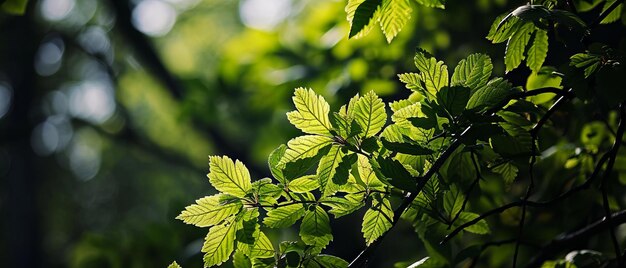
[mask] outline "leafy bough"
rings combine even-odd
[[[506,110],[526,101],[527,97],[547,93],[565,96],[568,92],[555,87],[524,92],[501,78],[490,79],[492,71],[491,59],[486,55],[474,54],[459,63],[450,79],[446,65],[424,51],[419,51],[414,58],[418,72],[399,75],[400,79],[413,94],[410,98],[390,103],[391,115],[387,114],[387,105],[373,92],[355,96],[332,115],[328,103],[311,89],[297,88],[293,97],[295,110],[287,114],[288,120],[305,134],[289,141],[272,152],[268,162],[273,177],[253,181],[245,165],[226,156],[209,157],[209,182],[220,193],[197,200],[176,217],[188,224],[209,228],[203,247],[205,267],[216,266],[232,257],[236,267],[355,267],[365,264],[387,232],[402,218],[413,224],[425,244],[433,244],[432,238],[425,235],[424,230],[440,230],[442,226],[456,227],[476,219],[479,215],[466,211],[467,199],[478,179],[465,191],[468,177],[475,177],[481,169],[498,162],[508,166],[509,181],[514,180],[516,167],[509,159],[530,154],[531,146],[523,135],[525,124]],[[333,240],[329,213],[336,218],[351,214],[365,206],[366,210],[361,228],[367,246],[350,264],[339,257],[322,254],[323,249]],[[300,241],[282,241],[276,249],[261,227],[286,228],[298,223]],[[465,231],[481,234],[489,233],[488,223],[480,219]],[[442,254],[431,248],[429,261],[446,263],[448,259],[435,257]],[[513,142],[515,148],[503,143]]]

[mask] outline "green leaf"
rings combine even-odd
[[[412,155],[429,155],[435,152],[428,148],[418,144],[411,142],[390,142],[384,138],[381,139],[383,144],[386,149],[395,152],[407,154]]]
[[[221,203],[221,198],[225,195],[219,194],[211,196],[205,197],[196,200],[196,204],[188,206],[176,218],[188,224],[192,224],[199,227],[208,227],[219,223],[230,216],[237,213],[242,207],[242,203],[238,200],[235,202]]]
[[[264,178],[253,182],[251,187],[253,195],[257,197],[262,204],[267,205],[276,203],[276,199],[282,194],[283,189],[277,185],[273,184],[271,178]]]
[[[248,268],[252,267],[252,263],[250,259],[244,253],[239,250],[237,250],[233,256],[233,264],[234,268]]]
[[[508,15],[511,16],[515,16],[519,18],[524,21],[537,22],[541,19],[545,19],[551,15],[551,11],[546,7],[542,5],[522,5],[517,8]]]
[[[534,33],[534,39],[531,47],[529,48],[528,53],[527,65],[534,73],[538,72],[541,68],[547,55],[548,49],[548,38],[547,31],[538,29]]]
[[[456,215],[458,213],[461,211],[464,200],[464,195],[461,191],[456,185],[452,184],[449,190],[444,193],[443,200],[444,209],[448,218],[448,220],[452,220]]]
[[[488,234],[490,231],[489,227],[487,223],[484,219],[482,219],[475,224],[474,224],[464,229],[466,231],[477,234]],[[474,213],[466,212],[461,212],[460,216],[455,224],[455,226],[459,226],[477,218],[479,215]]]
[[[247,247],[244,251],[241,247],[247,244],[251,246],[255,243],[257,237],[260,230],[258,222],[259,212],[257,207],[253,209],[247,209],[237,216],[236,220],[237,227],[236,236],[236,240],[238,243],[238,249],[243,251],[248,255],[249,251]]]
[[[288,227],[292,225],[303,216],[305,209],[303,205],[299,203],[280,206],[274,209],[270,209],[267,214],[263,221],[264,225],[265,225],[271,228],[283,228]]]
[[[171,263],[167,268],[181,268],[181,266],[175,261]]]
[[[381,99],[372,91],[370,91],[358,100],[354,108],[354,114],[355,120],[359,125],[363,131],[362,133],[364,137],[370,137],[376,135],[385,125],[387,117],[385,110],[385,105]]]
[[[506,20],[502,19],[506,17],[504,14],[497,17],[494,21],[492,25],[488,34],[487,39],[491,41],[495,44],[497,43],[501,43],[508,40],[524,23],[516,17],[510,17]]]
[[[27,7],[28,1],[29,0],[6,0],[4,1],[0,1],[1,5],[0,6],[0,10],[1,10],[6,13],[16,15],[23,15],[25,12]]]
[[[283,156],[278,164],[280,166],[284,165],[290,162],[294,162],[301,159],[310,158],[317,156],[320,150],[332,143],[333,139],[329,137],[313,135],[303,135],[290,140],[288,143],[288,148],[285,152]]]
[[[461,86],[455,86],[451,87],[442,87],[441,91],[437,92],[437,99],[440,105],[444,107],[445,109],[452,117],[460,115],[465,109],[467,103],[470,97],[471,90],[467,87]]]
[[[506,162],[506,163],[496,166],[491,170],[494,172],[500,174],[503,178],[507,189],[511,187],[510,186],[514,181],[519,171],[517,167],[510,162]]]
[[[359,178],[364,184],[367,188],[382,188],[384,185],[377,177],[367,157],[362,155],[358,155],[357,170],[357,174]]]
[[[257,231],[255,235],[254,243],[252,244],[238,243],[238,249],[245,253],[245,254],[251,258],[269,258],[274,256],[275,252],[273,245],[269,239],[262,231]]]
[[[227,221],[222,224],[211,227],[206,237],[201,251],[205,253],[204,258],[204,266],[207,267],[218,265],[228,260],[234,249],[236,230],[237,224],[231,221]]]
[[[390,158],[385,158],[379,157],[375,159],[373,158],[369,161],[376,174],[380,180],[390,185],[406,191],[414,191],[416,187],[416,183],[411,175],[401,163],[394,159]]]
[[[585,79],[595,73],[600,66],[601,62],[601,57],[598,55],[583,53],[579,53],[574,55],[570,58],[571,62],[570,61],[570,66],[574,66],[578,68],[584,68]]]
[[[348,200],[347,198],[337,197],[323,197],[320,201],[322,205],[332,208],[328,212],[332,214],[337,218],[350,214],[362,207],[363,207],[364,203],[362,202],[356,202],[352,200]]]
[[[348,262],[338,257],[330,255],[320,254],[313,258],[315,262],[324,268],[347,268],[349,264]]]
[[[601,24],[609,24],[618,21],[622,16],[622,10],[624,3],[620,4],[610,13],[599,23]],[[602,11],[602,13],[608,10],[608,9],[611,5],[617,1],[618,0],[607,0],[604,5]]]
[[[301,177],[290,182],[289,181],[288,187],[289,191],[297,193],[303,193],[310,192],[320,187],[319,182],[316,175],[306,175],[302,177]]]
[[[380,18],[379,19],[381,28],[385,36],[388,43],[390,43],[393,39],[400,31],[409,20],[411,16],[412,11],[411,6],[408,0],[382,0],[381,11]]]
[[[332,241],[333,237],[330,226],[329,222],[329,218],[327,214],[322,207],[318,206],[313,206],[304,213],[304,217],[301,224],[299,233],[301,238],[303,242],[309,245],[321,248],[325,247]]]
[[[575,30],[583,31],[587,29],[587,27],[584,21],[576,15],[566,10],[555,9],[551,10],[551,14],[550,19],[557,23],[568,27]]]
[[[406,88],[416,92],[418,92],[425,96],[429,95],[423,85],[420,74],[416,73],[404,73],[402,74],[398,74],[399,80],[403,83],[404,83]]]
[[[491,80],[488,84],[474,92],[470,98],[467,104],[467,109],[472,110],[483,111],[493,107],[499,104],[507,98],[511,94],[517,92],[511,88],[512,86],[508,81],[501,78],[496,78]]]
[[[548,66],[542,66],[538,72],[532,73],[528,76],[526,83],[526,90],[531,91],[537,89],[549,87],[558,88],[563,88],[561,84],[563,78],[556,74],[556,68]],[[528,100],[535,104],[542,104],[554,99],[554,94],[540,94],[540,95],[529,97]]]
[[[362,232],[366,242],[366,245],[370,245],[372,243],[392,227],[394,214],[389,201],[387,198],[383,198],[376,194],[375,197],[372,201],[372,205],[366,212],[363,219],[362,228]]]
[[[207,175],[212,186],[219,191],[225,193],[238,197],[244,197],[251,188],[251,181],[249,172],[245,165],[238,160],[235,162],[227,156],[220,157],[218,156],[211,156],[209,159],[209,167],[210,171],[208,175]]]
[[[288,120],[296,127],[304,132],[309,134],[330,135],[332,127],[329,118],[330,107],[323,97],[318,95],[311,89],[297,88],[292,99],[297,110],[287,113]]]
[[[415,55],[414,60],[416,66],[420,72],[420,76],[425,85],[426,91],[434,97],[438,91],[445,86],[448,86],[448,75],[447,66],[441,61],[437,61],[432,55],[425,51],[420,49]]]
[[[341,162],[344,154],[339,146],[332,146],[328,154],[322,157],[319,163],[317,171],[317,176],[320,186],[320,190],[324,195],[328,195],[333,193],[336,189],[333,184],[333,179],[336,174],[337,168]]]
[[[524,53],[527,45],[530,39],[532,33],[535,29],[533,22],[528,22],[524,24],[510,37],[506,47],[505,58],[506,72],[510,71],[518,67],[524,58]]]
[[[488,82],[493,70],[493,66],[490,57],[484,54],[471,54],[465,59],[461,60],[454,70],[454,73],[451,79],[451,86],[464,86],[473,89],[477,89],[483,86]]]
[[[282,170],[279,166],[280,161],[284,155],[287,149],[287,145],[281,144],[280,146],[271,152],[268,159],[268,163],[270,170],[270,171],[274,178],[280,182],[280,183],[285,184],[286,180]]]
[[[347,14],[347,19],[350,23],[351,27],[350,26],[349,38],[362,34],[367,34],[372,27],[368,27],[368,26],[374,17],[376,12],[381,4],[382,4],[382,0],[349,0],[345,10]]]

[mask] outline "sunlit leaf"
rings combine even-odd
[[[371,22],[374,17],[376,12],[381,4],[382,4],[382,0],[349,0],[345,10],[347,14],[347,19],[350,23],[350,28],[349,39],[355,36],[359,37],[366,34],[370,31],[373,26]]]
[[[393,39],[400,31],[408,21],[410,19],[412,11],[411,6],[408,0],[382,0],[380,19],[380,25],[388,43],[390,43]]]
[[[328,212],[332,214],[337,218],[350,214],[362,207],[363,207],[364,203],[362,202],[357,202],[341,197],[324,197],[319,201],[324,205],[331,208]]]
[[[331,144],[333,140],[329,137],[313,135],[303,135],[290,140],[288,143],[288,148],[285,152],[282,158],[278,164],[279,166],[284,165],[289,162],[293,162],[300,159],[315,157],[321,149]]]
[[[279,208],[271,209],[267,212],[267,216],[263,219],[263,224],[271,228],[283,228],[288,227],[292,225],[303,216],[305,208],[302,204],[298,203],[293,203],[295,204],[283,205],[279,204]]]
[[[421,80],[424,82],[426,90],[434,97],[438,91],[445,86],[448,86],[448,75],[447,66],[441,61],[437,61],[432,55],[427,52],[423,50],[419,50],[414,57],[414,61],[416,66],[420,72]]]
[[[377,239],[392,227],[394,214],[392,209],[391,204],[388,199],[377,196],[372,200],[372,205],[366,212],[364,216],[362,225],[362,229],[361,229],[367,245],[369,245]]]
[[[506,71],[510,71],[518,67],[522,61],[525,57],[524,55],[526,47],[530,39],[531,35],[535,28],[534,24],[530,22],[527,22],[516,31],[510,38],[507,44],[505,55],[505,59]]]
[[[477,234],[488,234],[490,231],[489,227],[487,223],[484,219],[482,219],[475,224],[474,224],[464,229],[466,231]],[[461,212],[460,216],[454,226],[458,226],[473,220],[479,216],[478,214],[467,212]]]
[[[211,156],[209,159],[209,167],[210,171],[208,175],[207,175],[212,186],[219,191],[225,193],[238,197],[244,197],[251,188],[251,181],[249,172],[245,165],[238,160],[234,161],[227,156],[220,157],[218,156]]]
[[[289,191],[297,193],[304,193],[312,191],[320,187],[320,185],[316,175],[306,175],[304,176],[296,179],[290,182],[289,183],[288,187]]]
[[[234,249],[236,229],[237,224],[233,222],[227,221],[225,223],[211,227],[206,237],[201,251],[205,253],[204,258],[204,265],[207,267],[218,265],[228,260]]]
[[[362,133],[364,137],[370,137],[381,131],[387,120],[387,115],[385,111],[385,105],[379,97],[372,91],[370,91],[358,100],[354,108],[354,116],[356,121],[360,126],[363,132]]]
[[[455,68],[451,81],[451,86],[464,86],[473,89],[477,89],[483,86],[488,82],[493,70],[493,66],[490,57],[484,54],[471,54],[465,59],[461,60]]]
[[[528,51],[527,66],[534,72],[538,72],[542,66],[547,55],[548,49],[548,38],[547,31],[539,29],[535,29],[533,42],[531,46]]]
[[[220,202],[223,195],[218,193],[217,195],[209,196],[198,199],[195,204],[188,206],[176,218],[188,224],[192,224],[201,227],[208,227],[219,223],[230,216],[236,213],[241,209],[242,205],[241,201],[237,200],[234,202],[230,202],[223,204]]]
[[[473,93],[468,102],[466,108],[470,110],[485,110],[499,104],[507,98],[511,94],[516,92],[508,81],[501,78],[496,78],[491,80],[488,84]]]
[[[329,105],[322,96],[318,95],[311,89],[297,88],[292,99],[297,110],[287,113],[288,120],[296,127],[304,132],[309,134],[330,135],[332,127],[329,118],[330,105]]]
[[[329,255],[321,254],[318,255],[314,257],[314,261],[318,264],[323,268],[347,268],[349,264],[348,263],[348,262],[338,257]]]
[[[167,268],[181,268],[181,266],[175,261],[171,263]]]

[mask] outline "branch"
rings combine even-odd
[[[363,267],[384,238],[396,225],[403,213],[418,195],[431,177],[438,172],[439,169],[457,148],[463,143],[464,139],[475,126],[471,124],[459,135],[456,138],[449,146],[435,161],[429,170],[422,176],[414,179],[418,180],[416,191],[408,193],[399,207],[394,210],[394,217],[391,228],[375,241],[360,252],[354,260],[349,265],[349,267]],[[493,115],[512,100],[547,93],[553,93],[558,95],[562,98],[569,98],[575,96],[571,93],[573,89],[565,90],[554,88],[544,88],[535,90],[512,94],[509,96],[499,104],[486,111],[484,114]]]
[[[599,25],[601,22],[603,20],[611,13],[621,4],[624,2],[622,1],[615,1],[609,8],[600,14],[598,18],[590,25],[590,28],[593,28]]]
[[[611,214],[612,221],[610,223],[606,217],[591,224],[579,230],[569,233],[561,234],[544,246],[539,252],[539,254],[532,258],[526,267],[539,267],[544,261],[561,252],[573,247],[580,242],[587,241],[590,237],[598,234],[608,228],[613,228],[621,224],[626,223],[626,210]]]
[[[459,218],[461,213],[464,211],[470,196],[473,189],[478,183],[483,178],[480,172],[478,164],[475,158],[476,156],[474,152],[472,152],[471,155],[473,165],[476,172],[476,177],[470,186],[466,191],[464,199],[461,208],[456,214],[453,219],[449,222],[448,229],[451,229],[452,226],[455,221]]]
[[[626,119],[626,112],[624,108],[624,104],[622,103],[619,108],[620,112],[620,122],[618,126],[618,129],[613,146],[611,149],[611,156],[607,165],[607,167],[603,177],[601,185],[601,189],[603,200],[603,206],[607,222],[612,226],[612,219],[610,210],[606,185],[608,178],[610,175],[614,166],[621,143],[622,138],[624,134],[625,123]],[[618,263],[620,267],[623,267],[623,259],[621,255],[621,250],[614,231],[612,227],[610,227],[609,230],[610,235],[613,245]]]

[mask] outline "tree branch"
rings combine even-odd
[[[613,228],[621,224],[626,223],[626,210],[611,214],[612,221],[610,223],[606,217],[582,228],[574,232],[562,234],[558,236],[543,247],[535,257],[533,257],[526,267],[538,267],[546,260],[561,252],[573,247],[579,243],[587,240],[592,236],[596,235],[608,228]]]
[[[613,2],[613,4],[606,9],[608,10],[606,10],[600,14],[598,18],[589,26],[589,28],[593,28],[599,25],[601,22],[603,20],[611,13],[621,4],[624,2],[622,1],[618,1],[620,0]]]

